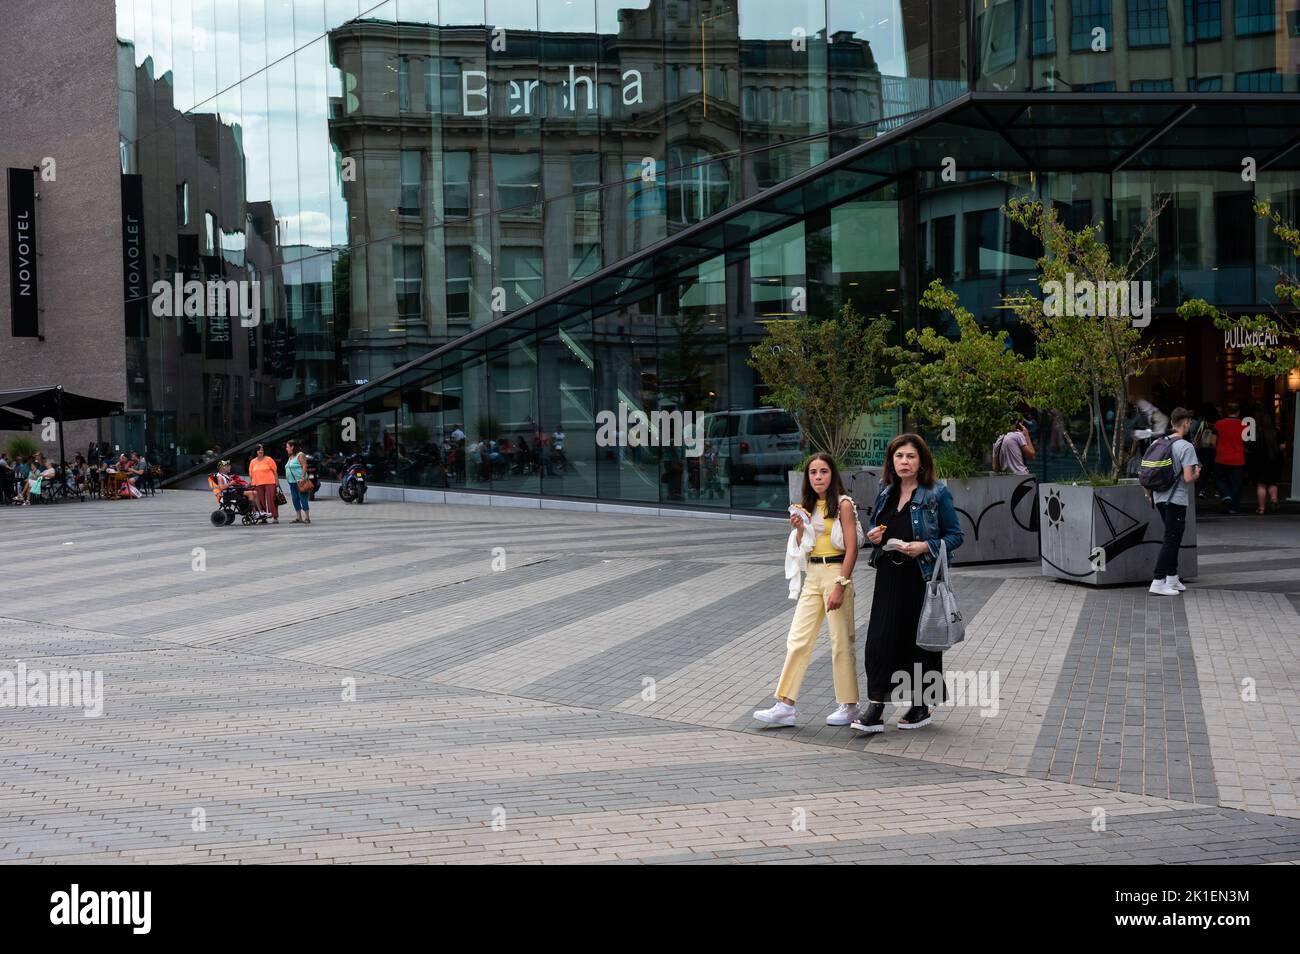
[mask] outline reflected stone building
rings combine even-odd
[[[1271,302],[1273,267],[1295,267],[1250,207],[1261,198],[1297,219],[1300,24],[1292,0],[467,0],[115,0],[121,221],[142,224],[128,251],[117,219],[101,242],[109,258],[142,253],[148,285],[169,279],[259,282],[261,311],[251,323],[215,315],[158,317],[130,267],[119,322],[96,370],[121,389],[128,415],[102,430],[183,472],[208,445],[245,455],[252,441],[298,436],[331,467],[352,453],[368,459],[377,483],[436,490],[761,512],[785,507],[781,473],[804,449],[747,361],[771,320],[828,315],[845,303],[894,318],[897,334],[944,318],[917,310],[921,289],[939,276],[987,323],[1005,327],[1017,348],[1030,344],[999,301],[1031,280],[1036,248],[997,212],[1010,196],[1029,193],[1054,203],[1069,223],[1101,222],[1118,250],[1163,202],[1149,276],[1156,287],[1153,372],[1138,387],[1158,404],[1257,401],[1287,423],[1300,377],[1261,382],[1235,373],[1241,352],[1211,327],[1185,324],[1173,310],[1185,298],[1202,296],[1230,310],[1256,310]],[[711,430],[703,458],[686,460],[674,449],[597,445],[594,420],[619,408],[703,413]],[[0,342],[34,376],[61,343]],[[1069,462],[1046,452],[1045,473]]]

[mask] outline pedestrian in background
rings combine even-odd
[[[1218,420],[1214,425],[1216,458],[1215,465],[1216,484],[1220,498],[1227,513],[1234,515],[1238,514],[1239,499],[1246,475],[1246,463],[1243,436],[1244,426],[1240,416],[1240,406],[1235,400],[1227,403],[1227,416]]]
[[[1285,456],[1285,445],[1280,442],[1270,410],[1256,405],[1251,414],[1256,422],[1255,440],[1248,443],[1246,454],[1247,471],[1249,479],[1256,485],[1257,514],[1262,515],[1266,514],[1266,502],[1275,513],[1279,505],[1278,494],[1279,484],[1282,479]]]
[[[1219,417],[1218,409],[1211,403],[1203,403],[1197,416],[1197,422],[1192,439],[1202,466],[1201,477],[1198,481],[1197,497],[1208,498],[1214,494],[1213,486],[1216,458],[1215,443],[1216,437],[1214,426]]]
[[[259,510],[270,513],[272,517],[272,523],[278,523],[278,507],[276,499],[278,488],[278,467],[275,461],[266,454],[263,444],[257,444],[255,457],[250,460],[249,467],[250,480],[256,495]]]
[[[992,465],[995,472],[1008,471],[1013,474],[1028,476],[1030,472],[1025,461],[1036,458],[1036,450],[1032,442],[1027,425],[1024,421],[1017,421],[1012,429],[995,441],[992,454]]]
[[[1149,447],[1142,463],[1145,469],[1165,452],[1166,447],[1174,480],[1167,488],[1151,490],[1151,497],[1164,523],[1164,538],[1153,571],[1153,579],[1148,591],[1154,594],[1176,596],[1186,588],[1178,576],[1179,551],[1186,526],[1186,515],[1190,500],[1189,489],[1194,486],[1201,470],[1195,447],[1186,439],[1192,422],[1191,412],[1179,406],[1171,415],[1172,441],[1161,442],[1157,440]]]
[[[288,440],[285,445],[287,457],[285,475],[288,482],[295,515],[294,523],[310,524],[310,482],[306,476],[307,459],[305,454],[300,451],[296,440]],[[302,481],[307,481],[307,488],[299,487]]]

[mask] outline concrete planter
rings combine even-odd
[[[964,542],[952,555],[953,564],[966,564],[1037,559],[1039,552],[1038,529],[1038,512],[1035,502],[1036,480],[1030,476],[990,474],[967,479],[947,479],[943,481],[951,494],[964,535]]]
[[[952,554],[952,564],[964,564],[1035,559],[1038,555],[1037,512],[1034,502],[1035,481],[1031,478],[1012,475],[991,475],[960,481],[951,479],[943,481],[953,498],[965,536],[962,546]],[[866,468],[843,475],[848,491],[857,503],[864,529],[868,529],[867,518],[878,489],[882,468]],[[791,502],[797,502],[802,483],[802,472],[792,471],[789,476]]]
[[[882,468],[864,468],[857,470],[842,472],[841,477],[845,485],[846,490],[858,506],[860,518],[865,530],[867,517],[878,487]],[[789,498],[791,503],[800,502],[803,476],[802,471],[788,471]]]
[[[1054,483],[1039,484],[1040,554],[1041,572],[1044,576],[1096,585],[1149,582],[1163,538],[1163,521],[1136,481],[1126,481],[1117,486],[1099,487]],[[1194,498],[1188,509],[1186,528],[1180,549],[1179,568],[1181,578],[1193,579],[1197,572],[1197,535]]]

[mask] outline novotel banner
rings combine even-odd
[[[148,311],[149,306],[143,224],[144,215],[142,177],[137,174],[122,174],[121,180],[123,269],[126,337],[135,339],[149,337]]]
[[[12,336],[17,337],[39,337],[38,292],[38,265],[36,251],[35,181],[33,168],[12,168],[8,170],[8,231],[10,258],[10,276],[12,311]]]

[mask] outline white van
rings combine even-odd
[[[806,441],[795,418],[783,409],[775,407],[761,407],[749,409],[711,412],[704,415],[705,440],[718,448],[719,457],[729,460],[731,479],[734,483],[746,483],[774,481],[785,483],[787,471],[796,469],[806,452]]]

